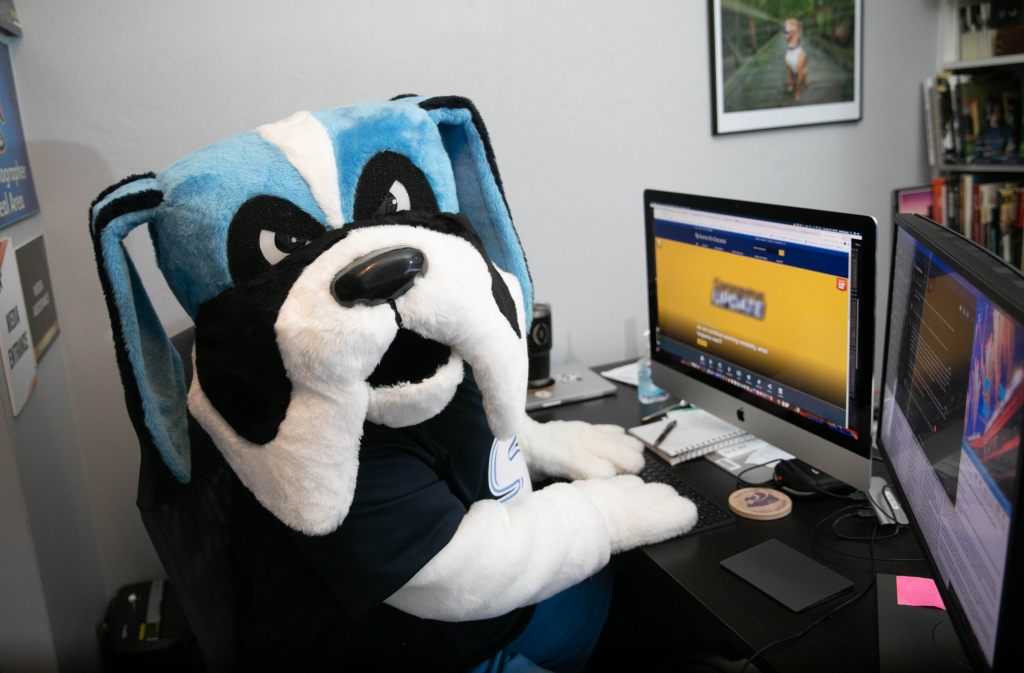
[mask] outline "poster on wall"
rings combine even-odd
[[[39,207],[27,153],[15,88],[9,48],[6,44],[0,43],[0,228],[38,212]]]
[[[21,37],[23,34],[13,0],[0,0],[0,30],[14,36]]]
[[[34,347],[35,360],[38,363],[60,331],[43,236],[39,236],[16,249],[16,256],[29,329]]]
[[[36,363],[28,324],[15,252],[10,238],[0,241],[0,332],[3,350],[2,357],[14,417],[22,410],[36,384]]]
[[[712,131],[715,135],[765,129],[860,120],[862,115],[861,86],[862,0],[708,0],[712,71]]]

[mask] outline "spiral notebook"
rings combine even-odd
[[[629,429],[628,432],[642,442],[655,453],[673,465],[728,447],[735,446],[757,440],[754,436],[696,407],[690,407],[669,412],[663,420]],[[676,425],[658,447],[653,444],[672,420],[676,421]]]

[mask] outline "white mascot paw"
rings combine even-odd
[[[696,523],[698,515],[695,505],[689,500],[681,496],[669,485],[657,483],[645,483],[638,477],[631,475],[623,475],[604,480],[590,480],[573,482],[573,486],[582,490],[600,510],[609,529],[612,554],[647,544],[651,544],[675,537],[691,530]]]
[[[519,444],[527,461],[531,476],[535,479],[550,477],[574,479],[609,478],[619,474],[639,472],[644,466],[643,445],[636,439],[626,434],[623,428],[613,425],[593,425],[579,421],[552,421],[541,424],[527,417],[519,438]]]

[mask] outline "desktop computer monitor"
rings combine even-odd
[[[877,441],[897,493],[918,536],[951,619],[976,670],[1024,670],[1024,653],[1018,640],[1024,626],[1024,546],[1018,514],[1021,462],[1020,440],[1024,410],[1024,276],[981,247],[920,215],[896,215],[883,366],[882,410]]]
[[[649,306],[653,380],[660,386],[859,489],[868,490],[870,477],[876,223],[869,217],[647,190],[645,196]]]

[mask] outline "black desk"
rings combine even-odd
[[[735,525],[661,543],[634,552],[633,565],[658,580],[660,589],[674,596],[685,609],[705,614],[694,615],[696,619],[713,618],[738,638],[749,654],[778,639],[797,633],[853,593],[797,615],[720,566],[718,562],[773,537],[850,579],[859,593],[871,580],[871,561],[845,557],[811,542],[811,528],[828,515],[852,503],[842,499],[828,498],[810,501],[795,501],[792,513],[781,521],[757,522],[738,518]],[[761,671],[775,669],[779,671],[878,671],[877,595],[873,591],[825,621],[799,640],[777,646],[756,662]],[[618,384],[617,395],[530,413],[537,421],[570,420],[617,424],[628,428],[638,424],[643,413],[634,388]],[[726,510],[728,496],[736,487],[736,478],[702,458],[672,468],[684,479]],[[876,542],[876,556],[892,558],[921,558],[921,552],[912,533],[904,532],[892,539]],[[924,562],[876,562],[876,572],[922,576],[931,576]],[[827,525],[819,528],[819,538],[836,550],[868,556],[869,544],[837,540]],[[870,535],[871,523],[866,519],[844,522],[843,531],[851,535]],[[595,368],[598,372],[616,365]]]

